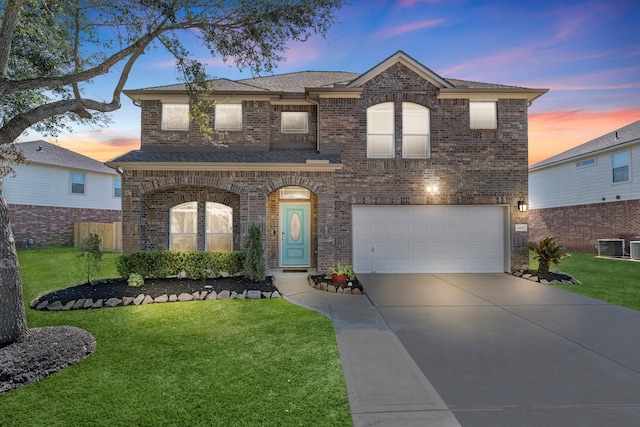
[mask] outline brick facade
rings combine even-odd
[[[45,206],[9,204],[9,217],[17,248],[35,247],[39,248],[46,247],[73,246],[74,240],[74,222],[94,222],[109,223],[121,221],[121,211],[117,210],[91,209]],[[33,239],[33,243],[27,243],[25,239]]]
[[[352,265],[352,205],[508,205],[506,222],[509,228],[511,269],[528,267],[527,232],[515,232],[515,224],[528,224],[528,214],[517,211],[517,201],[528,199],[528,170],[527,99],[499,99],[497,103],[498,129],[470,130],[469,99],[439,99],[440,89],[399,61],[364,83],[359,97],[317,96],[317,105],[285,105],[263,101],[243,101],[243,131],[219,134],[216,138],[232,147],[250,147],[254,149],[287,146],[301,148],[316,147],[318,131],[320,153],[340,152],[341,167],[334,172],[310,172],[290,169],[277,171],[171,170],[144,170],[140,168],[125,168],[123,176],[123,248],[124,252],[168,248],[168,216],[170,207],[189,201],[223,203],[234,208],[234,247],[238,249],[251,223],[259,224],[263,233],[268,268],[279,267],[279,189],[285,186],[301,186],[311,191],[312,232],[311,265],[321,271],[338,262]],[[374,159],[367,157],[367,108],[382,102],[393,102],[395,110],[395,159]],[[402,102],[411,102],[427,107],[430,113],[430,157],[426,159],[403,159],[402,154]],[[193,125],[188,132],[161,131],[161,102],[144,100],[142,104],[142,148],[165,146],[204,146],[208,144]],[[280,129],[281,111],[304,111],[309,113],[309,134],[281,134]],[[438,194],[427,194],[426,185],[438,185]],[[203,237],[197,248],[204,248]]]
[[[628,252],[629,240],[640,240],[638,232],[640,228],[640,200],[629,200],[592,204],[531,210],[529,215],[530,237],[531,241],[538,241],[546,237],[555,237],[558,243],[571,251],[597,254],[597,239],[621,238],[626,240],[626,247]]]

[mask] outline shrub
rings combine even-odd
[[[128,281],[128,285],[132,287],[138,287],[143,285],[144,284],[144,280],[142,276],[140,274],[136,273],[131,273],[129,276]]]
[[[256,224],[252,224],[249,229],[248,233],[243,243],[243,247],[248,250],[245,257],[244,264],[244,271],[247,278],[256,282],[265,280],[266,275],[265,264],[261,239],[261,232],[259,228]]]
[[[201,279],[219,277],[223,271],[233,275],[242,271],[244,258],[244,253],[240,251],[222,252],[182,251],[167,251],[158,250],[154,251],[142,251],[120,255],[117,261],[117,268],[119,275],[123,278],[127,278],[133,273],[138,273],[144,278],[164,278],[180,275],[184,273],[184,277],[192,279]]]
[[[100,270],[103,253],[100,248],[101,244],[101,240],[97,234],[91,234],[82,240],[79,246],[80,252],[79,256],[84,258],[83,270],[87,278],[87,283],[91,284],[93,276]]]
[[[527,248],[537,254],[533,257],[538,261],[538,274],[545,274],[549,273],[549,268],[551,263],[558,265],[560,264],[560,260],[566,257],[570,257],[571,255],[565,251],[563,246],[558,245],[554,237],[548,237],[543,239],[538,243],[534,242],[530,242]]]

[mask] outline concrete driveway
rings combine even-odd
[[[640,426],[640,312],[631,310],[503,274],[393,274],[363,274],[358,276],[375,307],[462,426]]]

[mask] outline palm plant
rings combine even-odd
[[[545,274],[549,273],[549,268],[551,263],[559,265],[561,259],[572,256],[565,251],[563,246],[558,245],[554,237],[547,237],[538,242],[530,242],[528,245],[528,249],[532,251],[536,254],[534,258],[538,261],[538,274]]]

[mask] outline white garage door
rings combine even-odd
[[[382,273],[454,273],[475,272],[484,273],[505,271],[505,232],[504,207],[498,206],[353,206],[353,259],[355,271],[359,273],[373,272]]]

